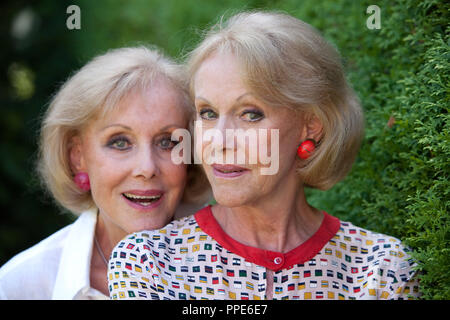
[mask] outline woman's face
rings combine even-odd
[[[258,138],[257,161],[250,162],[250,153],[255,153],[255,148],[250,148],[251,143],[239,143],[235,138],[234,145],[227,145],[226,140],[214,139],[202,139],[202,163],[213,190],[215,199],[221,204],[230,207],[256,203],[265,197],[275,199],[274,195],[283,193],[288,188],[295,189],[299,182],[295,172],[296,164],[296,150],[299,143],[306,138],[302,117],[297,113],[288,108],[268,106],[256,97],[244,83],[241,78],[240,68],[237,61],[233,55],[228,53],[216,53],[203,62],[194,77],[195,102],[197,114],[197,120],[201,120],[203,137],[209,129],[214,129],[222,133],[221,137],[226,137],[226,129],[233,129],[237,133],[236,129],[250,130],[257,133]],[[234,166],[222,166],[212,159],[210,150],[223,148],[223,160],[230,152],[236,161]],[[262,168],[268,168],[268,164],[263,162],[260,154],[261,144],[266,143],[267,156],[273,161],[278,160],[279,166],[274,174],[263,174]],[[237,153],[245,154],[245,163],[237,163]],[[267,133],[267,139],[262,139],[260,128]],[[278,140],[273,133],[273,129],[278,130]],[[274,143],[278,143],[279,149],[275,148]]]
[[[71,150],[71,163],[77,172],[88,172],[93,200],[99,208],[101,216],[111,232],[115,232],[119,238],[126,234],[140,230],[161,228],[170,221],[182,196],[186,181],[186,164],[175,165],[171,160],[171,151],[175,144],[171,140],[171,132],[178,128],[188,128],[188,115],[181,103],[181,98],[175,89],[164,81],[157,81],[151,88],[140,93],[134,93],[127,96],[122,100],[116,109],[105,117],[92,120],[82,131],[81,136],[74,138],[74,146]]]

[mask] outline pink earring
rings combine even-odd
[[[302,159],[308,159],[313,152],[314,152],[316,145],[316,144],[315,140],[311,139],[308,139],[304,141],[298,146],[297,152],[298,156]]]
[[[75,183],[78,187],[79,188],[84,191],[89,191],[90,189],[90,183],[88,174],[85,172],[80,172],[75,175],[74,180]]]

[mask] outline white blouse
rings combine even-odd
[[[310,239],[287,253],[274,252],[244,245],[228,236],[213,217],[211,206],[207,206],[192,216],[171,223],[161,230],[137,232],[125,238],[113,250],[108,273],[110,295],[112,299],[330,299],[405,299],[419,296],[418,284],[413,267],[414,263],[398,239],[359,228],[348,222],[342,222],[324,212],[324,219],[319,229]],[[272,294],[268,296],[268,280],[272,283]]]
[[[34,299],[62,299],[66,300],[77,299],[107,299],[109,298],[97,290],[90,287],[90,266],[93,247],[93,240],[97,218],[97,209],[84,212],[73,224],[67,226],[30,248],[18,254],[0,268],[0,299],[21,299],[25,300]]]

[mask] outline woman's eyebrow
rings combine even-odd
[[[200,96],[196,96],[195,99],[196,100],[202,100],[209,104],[212,104],[205,98]]]
[[[180,125],[178,124],[171,124],[167,125],[159,129],[159,131],[168,131],[170,129],[176,129],[180,128]]]
[[[236,99],[236,103],[237,102],[248,95],[251,95],[252,97],[252,93],[251,92],[247,92],[243,94]]]
[[[132,128],[122,124],[117,123],[119,124],[111,124],[104,127],[99,130],[102,131],[103,131],[109,128],[114,127],[120,127],[128,131],[132,131]],[[180,125],[178,124],[169,124],[159,129],[159,131],[165,131],[174,128],[180,128]]]
[[[237,102],[243,98],[248,95],[252,96],[254,95],[250,92],[247,92],[241,95],[237,98],[234,100]],[[196,96],[195,99],[198,100],[196,99],[202,100],[206,102],[211,105],[212,104],[208,101],[209,100],[201,96]]]
[[[117,126],[129,131],[133,130],[129,127],[125,125],[118,123],[115,124],[111,124],[104,127],[99,130],[102,131],[103,131],[111,127],[113,127]]]

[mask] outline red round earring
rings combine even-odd
[[[297,151],[298,156],[302,159],[308,159],[313,152],[314,152],[316,145],[316,144],[315,140],[311,139],[308,139],[304,141],[298,146]]]
[[[88,174],[85,172],[80,172],[75,175],[74,180],[75,184],[82,190],[85,191],[89,191],[90,189],[90,182]]]

